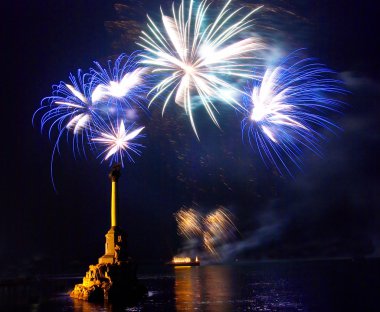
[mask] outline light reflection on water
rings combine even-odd
[[[378,262],[359,263],[346,261],[337,261],[333,262],[307,263],[258,263],[246,265],[223,265],[177,268],[160,266],[140,268],[139,280],[149,289],[149,296],[138,304],[132,306],[105,304],[96,304],[70,298],[67,291],[78,281],[69,279],[65,280],[64,288],[60,286],[63,280],[50,280],[48,284],[31,285],[29,291],[27,286],[23,285],[22,292],[18,293],[17,289],[0,289],[0,311],[67,312],[73,311],[78,312],[161,311],[168,312],[194,311],[217,312],[261,311],[281,312],[316,311],[352,311],[352,306],[358,311],[378,311],[378,304],[375,309],[371,309],[377,301],[378,294],[374,289],[380,289],[380,283],[378,278],[374,278],[374,272],[380,273],[380,266]],[[20,293],[23,299],[22,304],[9,306],[9,296],[12,292],[15,297],[20,298]],[[8,298],[8,307],[1,306],[3,298]],[[28,300],[27,293],[32,294],[33,301],[25,304]]]
[[[232,280],[231,271],[225,266],[211,266],[207,267],[181,267],[175,268],[175,298],[177,311],[196,310],[202,310],[202,307],[207,307],[207,311],[214,312],[219,312],[232,311],[231,300],[233,296],[232,288],[231,284]]]
[[[157,267],[149,274],[141,273],[140,280],[149,290],[148,297],[135,306],[115,305],[108,303],[97,304],[70,298],[67,292],[48,293],[48,298],[41,298],[39,303],[28,306],[29,310],[24,306],[20,306],[12,311],[28,311],[43,312],[66,311],[84,312],[153,311],[197,311],[218,312],[241,311],[304,311],[300,303],[300,295],[292,290],[284,289],[282,279],[275,275],[271,276],[262,272],[258,274],[251,267],[243,266],[216,265],[212,266],[188,267]],[[50,283],[58,283],[56,279]],[[71,282],[65,281],[67,286]]]
[[[157,291],[142,305],[145,311],[201,311],[218,312],[241,311],[306,311],[303,301],[302,289],[299,285],[298,277],[289,272],[288,268],[258,265],[216,265],[212,266],[188,267],[180,267],[173,269],[173,275],[163,273],[154,277],[149,275],[144,281],[148,287]]]

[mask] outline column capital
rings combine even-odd
[[[117,182],[119,178],[121,175],[121,167],[120,163],[113,165],[109,174],[109,178],[110,178],[112,182]]]

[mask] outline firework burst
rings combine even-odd
[[[289,175],[291,172],[287,165],[287,159],[300,168],[301,160],[301,155],[303,147],[311,150],[320,155],[318,145],[323,137],[321,130],[325,129],[332,131],[338,127],[327,116],[332,112],[339,112],[343,102],[333,98],[338,94],[345,93],[341,82],[333,78],[334,73],[323,65],[310,58],[302,59],[295,52],[285,59],[279,66],[267,68],[261,83],[257,83],[246,92],[248,93],[244,98],[244,104],[247,110],[246,116],[242,122],[242,132],[243,138],[247,136],[249,142],[253,148],[257,148],[263,160],[273,163],[281,173],[283,167]]]
[[[41,118],[41,131],[47,126],[49,138],[51,139],[54,127],[58,130],[52,154],[50,166],[51,168],[51,179],[55,190],[56,190],[53,177],[53,162],[55,153],[59,151],[59,144],[62,137],[66,132],[67,140],[72,132],[72,149],[75,156],[76,151],[85,153],[84,143],[88,142],[88,138],[91,132],[102,119],[100,106],[93,103],[91,97],[92,90],[91,86],[88,82],[89,78],[89,74],[83,74],[81,70],[78,70],[77,77],[72,74],[69,77],[70,83],[61,82],[57,85],[53,85],[53,95],[42,100],[40,108],[33,114],[33,123],[39,112],[44,112]]]
[[[214,18],[212,23],[208,23],[206,14],[210,5],[204,0],[196,7],[193,0],[190,1],[187,11],[183,0],[177,11],[173,3],[172,10],[172,16],[165,15],[161,9],[162,29],[149,17],[148,32],[143,31],[139,45],[145,49],[141,63],[147,65],[152,68],[154,73],[162,74],[162,78],[150,91],[155,95],[150,99],[150,104],[159,97],[165,98],[163,106],[163,114],[167,105],[173,97],[176,103],[184,108],[189,117],[193,129],[198,138],[193,114],[193,110],[198,102],[204,107],[214,123],[218,125],[215,113],[218,111],[213,103],[215,99],[233,106],[240,106],[231,94],[231,90],[237,91],[231,82],[231,77],[235,80],[242,78],[254,78],[251,70],[254,52],[264,47],[257,38],[252,37],[244,39],[238,37],[248,30],[252,24],[250,18],[256,10],[251,11],[241,19],[237,18],[242,9],[232,10],[228,7],[231,1],[227,2],[218,15]]]
[[[104,128],[95,132],[96,137],[92,138],[93,142],[100,144],[105,147],[99,155],[99,157],[103,157],[103,160],[111,159],[110,164],[115,163],[121,162],[122,166],[124,166],[123,159],[126,155],[129,161],[133,162],[131,152],[139,156],[140,156],[140,148],[144,147],[141,144],[134,142],[136,138],[137,139],[142,136],[141,133],[144,127],[140,127],[135,130],[133,123],[127,130],[122,119],[115,128],[112,123],[104,125]]]
[[[179,234],[189,239],[202,235],[203,231],[203,218],[201,214],[197,211],[193,209],[182,208],[174,214],[177,224]]]
[[[204,232],[203,242],[206,249],[213,255],[218,256],[217,246],[225,244],[235,238],[237,231],[238,231],[232,219],[233,219],[232,215],[226,208],[220,207],[207,215],[204,220]]]
[[[231,241],[235,238],[238,231],[233,221],[233,214],[223,207],[220,207],[209,213],[204,217],[201,213],[191,208],[183,208],[174,214],[177,224],[179,234],[189,239],[200,239],[206,251],[210,254],[216,257],[219,257],[218,248]]]
[[[42,99],[41,108],[36,111],[33,117],[33,120],[38,113],[43,110],[47,110],[43,115],[41,119],[41,130],[49,124],[49,138],[55,125],[59,131],[59,135],[60,137],[65,130],[72,130],[75,137],[84,130],[86,130],[89,124],[95,120],[95,123],[98,117],[97,108],[93,103],[91,99],[91,90],[89,84],[86,83],[87,74],[82,74],[81,70],[78,70],[78,78],[71,74],[69,77],[71,83],[60,82],[59,84],[53,86],[53,95]]]
[[[95,86],[90,97],[94,103],[102,102],[106,102],[110,109],[114,109],[116,113],[121,109],[139,107],[145,109],[144,103],[146,99],[146,95],[149,90],[148,84],[146,83],[148,70],[146,68],[138,67],[137,61],[138,59],[137,52],[129,56],[122,54],[117,58],[113,65],[112,61],[108,61],[108,67],[102,67],[98,62],[94,62],[97,68],[91,68],[92,79],[91,83]],[[116,104],[117,108],[113,108]]]
[[[95,62],[96,69],[90,69],[89,73],[83,74],[80,69],[77,76],[70,74],[69,83],[61,82],[53,87],[53,95],[43,99],[40,107],[33,116],[33,122],[41,112],[41,130],[48,128],[49,138],[56,137],[51,159],[51,177],[54,189],[56,190],[53,175],[53,164],[55,153],[59,151],[59,146],[62,137],[72,138],[72,149],[75,157],[76,152],[81,152],[86,155],[86,146],[90,145],[92,151],[97,146],[107,146],[100,154],[107,160],[111,162],[123,162],[124,155],[132,161],[131,152],[139,155],[140,144],[133,142],[139,135],[143,127],[133,130],[134,123],[127,123],[127,121],[135,120],[138,113],[136,107],[142,107],[148,88],[146,81],[146,69],[137,68],[135,54],[129,57],[123,54],[116,61],[113,67],[110,61],[107,69],[102,68],[99,63]],[[53,133],[56,128],[58,134]]]

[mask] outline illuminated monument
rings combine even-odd
[[[120,174],[120,165],[114,165],[109,175],[111,182],[111,229],[106,233],[105,254],[98,259],[98,264],[94,265],[90,265],[82,284],[77,284],[74,289],[69,295],[74,298],[91,301],[99,301],[106,300],[115,301],[128,299],[133,300],[137,299],[146,293],[145,287],[139,284],[136,275],[136,263],[127,255],[126,234],[118,224],[117,185]]]
[[[109,263],[112,264],[116,261],[127,261],[126,248],[126,236],[124,231],[118,226],[118,222],[117,197],[118,197],[117,190],[117,186],[118,180],[120,176],[120,165],[115,165],[112,169],[109,175],[111,182],[111,226],[110,230],[106,233],[105,253],[99,260],[99,264],[105,264]]]

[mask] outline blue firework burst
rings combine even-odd
[[[267,68],[261,81],[253,83],[246,91],[243,101],[247,113],[241,124],[243,140],[246,136],[251,146],[259,152],[263,160],[274,164],[281,173],[286,172],[291,175],[291,171],[289,167],[289,161],[299,168],[302,161],[301,156],[304,149],[309,149],[320,155],[319,144],[324,139],[323,130],[333,131],[339,127],[330,119],[331,113],[340,112],[343,104],[339,99],[339,95],[346,93],[341,81],[335,78],[336,73],[329,69],[324,65],[311,58],[302,58],[297,50],[283,60],[279,65]]]

